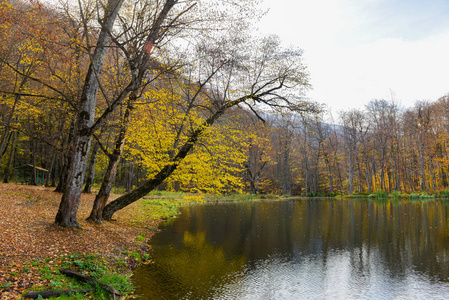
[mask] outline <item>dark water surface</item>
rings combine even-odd
[[[161,226],[162,232],[155,235],[151,242],[154,263],[140,268],[135,272],[134,280],[143,299],[449,299],[449,206],[447,201],[416,202],[388,200],[383,201],[310,199],[221,204],[208,204],[183,207],[180,217]]]

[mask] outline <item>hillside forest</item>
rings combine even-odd
[[[374,99],[362,110],[349,110],[333,115],[323,106],[307,98],[305,93],[311,88],[301,49],[285,48],[277,36],[258,37],[251,28],[263,13],[252,0],[142,1],[116,0],[93,1],[89,0],[48,2],[27,0],[0,0],[0,175],[4,182],[25,182],[20,167],[28,165],[46,175],[40,178],[32,171],[27,183],[52,186],[63,195],[54,222],[65,227],[77,227],[77,210],[82,192],[91,192],[94,185],[97,194],[89,219],[98,222],[110,219],[118,211],[156,189],[197,193],[227,194],[239,193],[290,195],[325,195],[385,192],[419,192],[445,190],[449,183],[448,172],[449,96],[431,101],[417,101],[413,107],[404,108],[394,99]],[[108,203],[112,187],[122,190],[124,195]]]

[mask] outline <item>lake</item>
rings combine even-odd
[[[191,205],[182,207],[180,217],[166,222],[160,226],[162,231],[154,236],[151,241],[153,263],[136,269],[134,278],[138,293],[145,299],[449,299],[449,201],[361,200],[310,199]]]

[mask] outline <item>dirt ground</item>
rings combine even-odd
[[[114,215],[118,220],[99,225],[86,221],[94,200],[95,194],[83,194],[78,213],[78,220],[83,230],[59,228],[53,224],[62,194],[54,192],[54,188],[0,183],[0,286],[6,282],[13,283],[6,289],[0,289],[0,299],[16,299],[24,289],[34,284],[38,281],[33,272],[25,273],[18,272],[22,267],[24,263],[36,259],[44,259],[57,258],[65,254],[99,254],[103,256],[121,257],[123,250],[134,251],[142,250],[142,243],[136,243],[136,237],[140,235],[150,238],[153,232],[147,228],[156,225],[155,221],[150,220],[136,223],[133,218],[138,212],[137,202]],[[17,275],[12,278],[11,273]]]

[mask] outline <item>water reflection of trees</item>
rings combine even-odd
[[[205,237],[205,233],[200,231],[192,233],[186,230],[182,236],[183,248],[175,247],[171,245],[166,245],[163,247],[156,247],[153,253],[157,260],[157,263],[142,268],[136,272],[135,276],[136,284],[142,288],[139,292],[144,294],[148,297],[156,299],[208,299],[212,297],[214,292],[214,287],[230,283],[233,278],[227,275],[240,271],[245,264],[245,260],[243,256],[226,257],[224,250],[218,245],[213,245],[208,242]]]
[[[425,274],[434,280],[447,281],[449,274],[448,266],[449,232],[447,203],[440,201],[421,202],[395,201],[338,200],[315,200],[304,200],[207,205],[185,208],[183,213],[167,230],[156,236],[153,242],[155,260],[159,279],[151,279],[157,282],[164,278],[169,278],[180,286],[186,286],[192,294],[202,284],[201,289],[221,285],[230,278],[229,274],[249,271],[256,266],[258,261],[277,255],[300,263],[304,258],[321,260],[324,267],[337,252],[349,254],[353,276],[362,277],[371,273],[373,266],[383,268],[381,272],[388,272],[390,277],[404,277],[411,271]],[[166,282],[159,282],[160,286],[166,286]]]
[[[248,261],[263,259],[275,252],[287,255],[316,255],[325,256],[331,251],[342,250],[351,252],[354,261],[362,269],[375,251],[379,261],[387,266],[392,274],[399,276],[405,272],[407,268],[412,268],[416,271],[428,273],[432,277],[436,277],[446,281],[449,275],[448,268],[449,242],[448,205],[443,201],[419,201],[415,202],[395,200],[374,201],[362,200],[305,200],[249,203],[240,205],[218,205],[187,208],[182,221],[175,224],[178,230],[185,228],[191,232],[200,231],[206,232],[206,238],[212,245],[220,245],[229,257],[237,253],[246,257]]]

